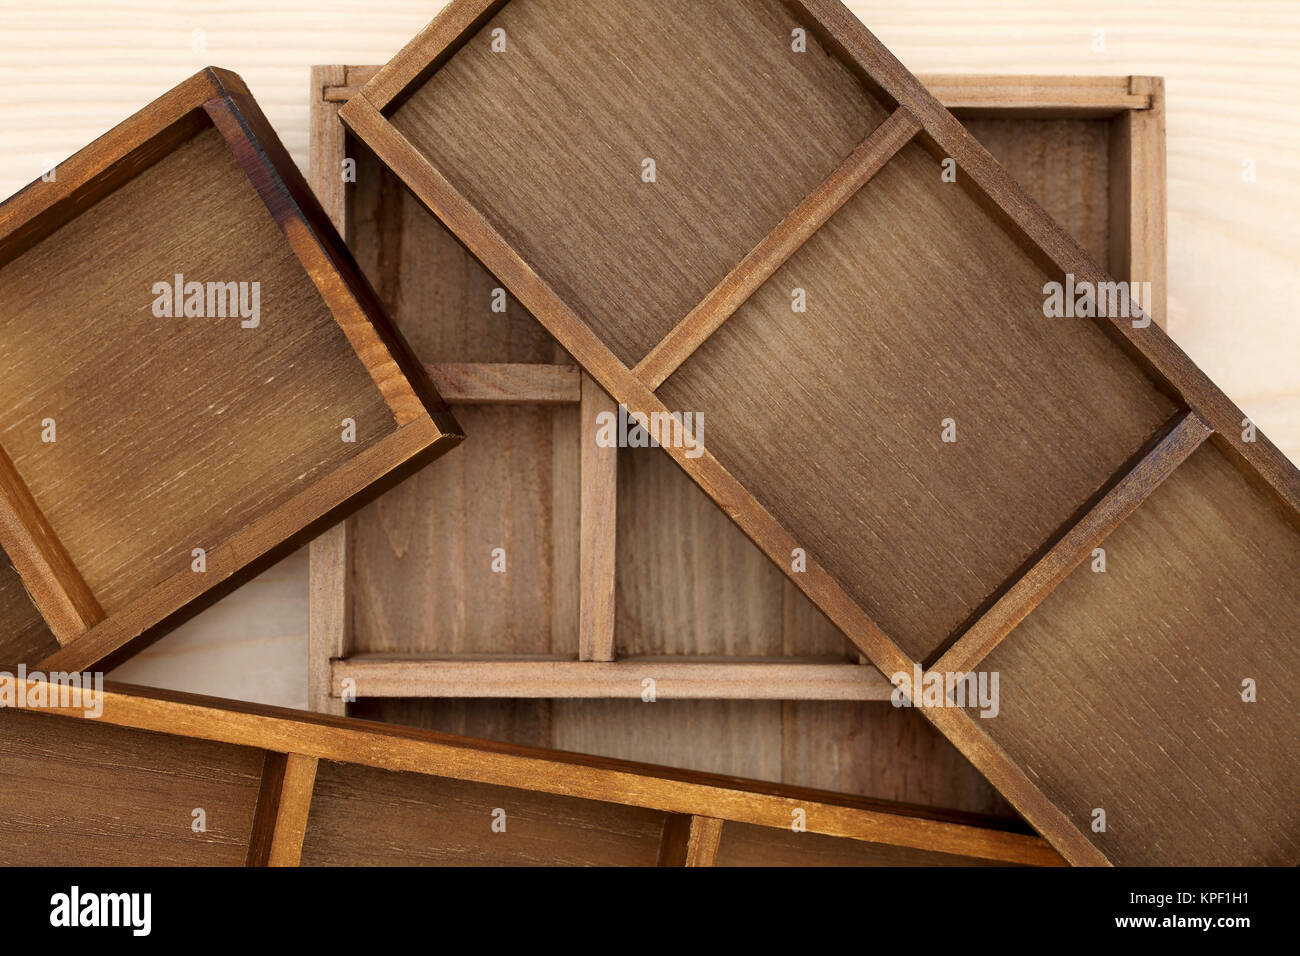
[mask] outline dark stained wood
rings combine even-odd
[[[368,865],[654,865],[658,848],[662,814],[636,807],[623,807],[528,791],[323,762],[320,767],[302,857],[303,865],[363,866]],[[504,832],[493,831],[494,811],[504,811]]]
[[[1152,386],[1092,321],[1043,317],[1045,274],[1002,233],[989,230],[987,216],[959,187],[941,182],[939,164],[915,143],[905,148],[826,224],[657,391],[668,408],[704,412],[707,448],[910,656],[922,659],[949,636],[1172,415],[1176,407]],[[791,314],[791,289],[807,290],[808,314]],[[956,442],[942,441],[943,421],[956,423]],[[779,456],[763,438],[769,433],[783,436]]]
[[[0,550],[0,620],[4,629],[0,634],[0,661],[14,663],[39,660],[59,649],[57,641],[32,601],[7,555]]]
[[[456,170],[454,184],[516,241],[524,243],[539,272],[606,337],[621,360],[634,365],[886,118],[839,63],[815,48],[803,56],[790,51],[790,18],[776,0],[739,4],[708,4],[671,0],[648,7],[632,3],[534,2],[508,3],[453,57],[391,113],[392,125],[440,166]],[[637,60],[611,70],[607,53],[632,37],[637,39]],[[699,62],[709,62],[709,82],[680,84]],[[491,52],[491,29],[506,30],[508,52]],[[642,162],[649,157],[657,164],[657,183],[642,182]],[[747,104],[738,110],[734,98],[745,89]],[[582,23],[581,42],[574,42],[573,26]]]
[[[253,748],[126,729],[93,720],[63,721],[34,711],[0,710],[0,770],[7,784],[0,791],[0,860],[7,865],[234,866],[244,862],[258,790],[262,753]],[[194,809],[204,810],[206,831],[193,831]]]
[[[240,79],[211,67],[174,89],[59,166],[55,180],[33,184],[0,206],[0,489],[0,538],[62,648],[45,661],[78,670],[139,648],[339,518],[401,469],[435,456],[460,440],[459,427],[378,307],[350,257]],[[154,315],[157,283],[172,286],[179,275],[187,282],[256,285],[260,307],[256,325],[246,328],[222,289],[225,316]],[[192,570],[196,548],[207,553],[207,570]],[[355,421],[356,442],[343,441],[344,420]],[[58,438],[44,440],[51,419]]]
[[[568,802],[594,803],[595,829],[629,834],[620,821],[650,818],[651,853],[657,855],[663,813],[702,816],[781,828],[800,810],[810,832],[987,859],[1055,865],[1061,860],[1044,842],[1000,821],[929,809],[600,758],[534,749],[183,694],[108,685],[97,699],[102,706],[88,712],[85,699],[67,699],[45,678],[30,676],[16,688],[28,700],[39,694],[41,706],[27,714],[73,734],[88,725],[147,732],[127,734],[144,750],[167,748],[173,736],[288,755],[270,859],[274,862],[287,802],[298,810],[291,818],[300,821],[321,761],[348,764],[345,776],[361,777],[362,785],[339,787],[338,795],[353,806],[340,813],[351,828],[361,827],[365,845],[351,854],[372,852],[377,841],[364,839],[364,830],[381,836],[394,814],[357,812],[371,795],[363,781],[371,781],[426,830],[439,814],[419,813],[419,793],[436,795],[449,787],[470,802],[475,788],[527,790],[532,796],[520,801],[559,808]],[[328,794],[312,795],[304,852],[310,854],[319,813],[330,818]],[[340,827],[325,825],[316,829],[329,856],[337,852]],[[210,751],[215,767],[236,759]],[[266,790],[275,792],[276,765],[273,760]],[[99,806],[88,802],[86,811],[93,820]],[[251,798],[246,843],[252,826]],[[391,850],[405,852],[405,843]]]
[[[1189,412],[1126,473],[986,612],[948,649],[933,667],[942,672],[967,672],[975,669],[986,655],[1081,563],[1091,558],[1095,550],[1115,528],[1137,509],[1210,435],[1209,427],[1194,413]]]
[[[671,814],[665,818],[658,855],[658,866],[709,867],[714,865],[723,826],[723,821],[708,817]]]
[[[1106,573],[1081,565],[980,666],[1001,673],[1001,713],[976,723],[1018,763],[1034,768],[1044,793],[1115,864],[1202,865],[1294,865],[1300,862],[1300,809],[1294,786],[1300,772],[1300,697],[1290,676],[1300,670],[1300,648],[1292,637],[1300,610],[1300,535],[1265,494],[1252,487],[1216,448],[1204,444],[1106,539]],[[1106,810],[1106,833],[1092,832],[1093,809]],[[1243,680],[1256,681],[1257,702],[1242,702]]]
[[[456,414],[475,438],[433,468],[426,469],[361,511],[352,522],[352,651],[451,654],[577,654],[578,612],[578,471],[577,406],[460,406]]]
[[[246,858],[246,866],[298,866],[313,793],[318,764],[316,758],[268,751],[264,759],[258,796]]]
[[[785,218],[677,325],[636,365],[635,373],[652,388],[657,388],[719,326],[747,299],[775,273],[777,269],[857,191],[891,159],[919,131],[919,125],[907,111],[899,109],[893,112],[811,193]]]
[[[627,308],[611,323],[583,296],[601,276],[590,249],[571,251],[558,269],[546,225],[525,215],[503,215],[475,181],[483,166],[502,160],[472,143],[458,155],[420,134],[418,114],[445,119],[472,100],[463,77],[477,67],[480,92],[518,66],[486,65],[479,18],[461,35],[448,35],[459,9],[413,42],[341,109],[340,116],[526,305],[611,396],[640,413],[711,410],[715,426],[703,456],[670,447],[671,457],[885,674],[908,670],[969,623],[1096,499],[1106,482],[1179,411],[1193,411],[1250,482],[1267,488],[1293,525],[1300,524],[1300,474],[1264,435],[1243,436],[1243,414],[1154,324],[1126,313],[1070,323],[1044,319],[1045,283],[1070,278],[1099,290],[1113,283],[1088,254],[838,0],[790,0],[786,22],[804,25],[881,110],[907,109],[923,129],[656,392],[630,368],[628,340],[648,325]],[[1038,785],[1035,767],[1018,764],[963,712],[929,707],[922,711],[1070,861],[1084,865],[1113,862]],[[809,274],[812,282],[831,276],[806,324],[781,308]],[[1113,243],[1111,263],[1143,280],[1153,264],[1135,242]],[[610,76],[635,59],[643,38],[633,30],[601,48],[620,51],[600,64]],[[495,14],[504,19],[517,12],[526,37],[561,29],[556,21],[533,29],[535,5],[517,0]],[[971,442],[941,450],[936,432],[944,419],[965,417]],[[1159,196],[1131,177],[1121,190],[1110,189],[1108,209],[1133,208],[1133,196]],[[536,123],[498,111],[494,148]],[[1130,82],[1135,108],[1158,112],[1159,83]],[[774,54],[774,37],[740,37],[751,63]],[[759,153],[781,141],[753,123],[745,147]],[[1063,116],[1105,115],[1109,104],[1063,103]],[[661,28],[687,35],[705,19],[665,18]],[[621,228],[635,230],[650,221],[637,210],[617,215]],[[943,160],[955,163],[957,188],[945,189],[938,171]],[[585,127],[556,111],[555,129],[572,136]],[[617,134],[645,125],[632,115],[608,123]],[[826,104],[843,102],[843,86],[827,83]],[[581,175],[564,185],[582,209]],[[1159,156],[1148,130],[1142,134],[1145,156]],[[792,552],[809,552],[803,569],[789,565]],[[560,56],[547,49],[533,78]],[[717,108],[714,122],[728,124],[736,112]],[[761,82],[743,86],[749,97],[766,95]],[[689,239],[676,247],[687,261],[694,251]],[[845,223],[867,228],[846,241]],[[1126,150],[1122,129],[1114,152]],[[1164,231],[1148,220],[1147,235]]]
[[[847,702],[661,700],[655,704],[618,700],[466,700],[381,698],[348,705],[354,715],[450,732],[652,762],[910,802],[1014,817],[1014,811],[967,760],[915,711]],[[859,660],[859,653],[830,621],[662,450],[620,450],[615,633],[620,657],[672,654],[681,657],[817,657]],[[338,197],[340,221],[392,312],[421,352],[463,362],[552,361],[565,354],[511,296],[506,314],[485,311],[497,282],[364,146],[353,139],[346,150],[359,161],[359,182]],[[1149,107],[1149,98],[1129,95],[1127,78],[1018,78],[1005,84],[982,78],[944,78],[964,102],[1001,102],[1004,119],[971,122],[1018,177],[1043,189],[1036,196],[1072,230],[1101,223],[1087,199],[1108,196],[1109,128],[1118,112]],[[313,170],[333,172],[346,154],[334,113],[377,72],[373,67],[333,67],[322,92],[315,136],[334,145],[312,151]],[[1107,115],[1041,119],[1067,101],[1106,107]],[[319,587],[345,594],[350,578]],[[336,706],[340,699],[326,695],[323,706]]]

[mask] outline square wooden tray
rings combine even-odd
[[[28,711],[8,707],[0,712],[0,772],[24,785],[0,792],[0,818],[6,821],[5,861],[17,865],[344,865],[897,865],[1062,865],[1062,860],[1042,838],[978,818],[818,792],[535,749],[140,688],[107,685],[95,700],[73,697],[68,687],[29,679],[12,689],[26,700],[44,697],[51,705]]]
[[[642,415],[702,414],[709,425],[702,456],[681,442],[667,450],[680,466],[885,675],[969,673],[992,652],[1003,681],[1003,716],[985,721],[945,699],[920,709],[1071,863],[1294,863],[1300,860],[1300,809],[1287,782],[1300,774],[1300,712],[1295,695],[1300,648],[1285,636],[1300,614],[1294,580],[1300,568],[1300,473],[1139,309],[1125,308],[1113,279],[1007,173],[946,109],[836,0],[656,4],[458,0],[340,109],[340,117],[545,327],[613,399]],[[1103,317],[1047,317],[1053,286],[1117,297]],[[1094,574],[1092,556],[1116,530],[1116,550],[1143,533],[1150,545]],[[1243,698],[1267,659],[1272,693]],[[1071,637],[1033,622],[1070,620]],[[1002,641],[1027,617],[1026,642]]]
[[[460,429],[405,346],[239,77],[209,68],[174,89],[0,205],[0,541],[9,559],[0,558],[0,661],[73,671],[118,658],[223,595],[394,480],[460,441]]]
[[[981,813],[1015,814],[960,753],[918,715],[881,703],[891,688],[839,631],[661,450],[628,448],[583,460],[580,423],[609,401],[513,298],[503,314],[491,310],[497,281],[339,124],[337,109],[377,72],[377,66],[317,66],[312,80],[311,182],[385,304],[473,436],[456,454],[329,531],[313,546],[310,699],[313,710],[371,716],[441,730]],[[934,77],[925,78],[968,127],[1099,260],[1142,275],[1164,275],[1164,100],[1161,80],[1147,77]],[[645,677],[656,680],[656,707],[642,704]],[[491,555],[502,547],[507,571],[493,572]],[[355,183],[340,175],[348,159],[356,163]],[[595,547],[600,534],[612,536],[612,547]]]

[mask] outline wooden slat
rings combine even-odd
[[[318,763],[316,758],[294,753],[267,752],[264,762],[260,788],[248,849],[247,866],[295,867],[299,864]]]
[[[1067,116],[1105,116],[1151,108],[1151,95],[1147,92],[1133,89],[1129,77],[1077,77],[1026,75],[921,75],[917,78],[947,109],[997,112],[1031,110],[1040,115]]]
[[[48,522],[7,453],[0,447],[0,544],[9,555],[35,605],[60,644],[67,644],[104,619],[104,611]]]
[[[969,672],[1036,607],[1123,521],[1137,509],[1211,434],[1209,426],[1193,412],[1182,417],[1171,431],[1078,522],[1021,578],[942,655],[933,669],[944,673]]]
[[[344,658],[350,653],[352,627],[351,518],[331,528],[312,541],[310,548],[310,582],[308,644],[308,706],[316,712],[346,715],[346,701],[332,693],[331,661]]]
[[[634,373],[652,390],[660,385],[818,230],[914,136],[921,126],[907,110],[897,109],[852,152],[849,157],[730,272],[635,368]]]
[[[168,734],[241,745],[284,754],[540,791],[678,814],[697,815],[787,829],[794,810],[803,810],[809,832],[1000,861],[1060,866],[1060,856],[1038,837],[976,825],[970,816],[737,779],[456,737],[444,734],[142,688],[105,684],[100,715],[88,714],[79,700],[60,699],[57,686],[29,676],[17,693],[44,694],[50,705],[35,712],[49,719],[74,718]]]
[[[443,363],[426,366],[429,374],[440,394],[450,404],[576,404],[582,399],[581,376],[578,366],[523,363]]]
[[[1165,96],[1163,79],[1155,77],[1130,77],[1133,88],[1144,91],[1152,103],[1150,109],[1127,111],[1112,120],[1110,140],[1110,220],[1112,227],[1109,252],[1111,271],[1132,281],[1151,283],[1151,301],[1140,304],[1162,328],[1167,327],[1167,287],[1166,234],[1167,230]]]
[[[344,678],[355,680],[357,698],[641,698],[648,687],[642,682],[652,678],[655,699],[690,699],[889,700],[892,687],[876,669],[848,663],[810,662],[777,658],[764,661],[695,661],[677,658],[634,658],[608,662],[539,660],[435,660],[385,655],[359,655],[332,662],[332,692],[340,694]]]
[[[309,133],[311,139],[309,177],[309,183],[327,216],[341,236],[346,236],[346,197],[341,164],[346,155],[346,131],[337,120],[338,107],[328,100],[328,91],[346,82],[347,68],[340,65],[312,66],[311,75],[311,118]]]
[[[352,596],[351,556],[351,518],[327,530],[311,542],[309,562],[308,691],[308,706],[316,712],[346,715],[346,702],[331,693],[330,660],[346,657],[351,648]],[[325,213],[341,236],[347,236],[347,202],[341,163],[346,154],[346,131],[337,118],[338,107],[314,94],[346,82],[348,69],[341,65],[312,67],[311,132],[312,141],[309,182]]]
[[[723,820],[695,815],[690,816],[671,814],[666,816],[657,865],[669,867],[709,867],[714,866],[723,829]]]
[[[615,654],[615,582],[617,506],[617,447],[599,447],[597,415],[618,415],[618,406],[588,374],[581,377],[580,571],[579,656],[582,661],[613,661]]]

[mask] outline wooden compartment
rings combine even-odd
[[[880,859],[955,858],[970,864],[1062,865],[1062,859],[1041,839],[1003,821],[675,770],[171,693],[106,684],[95,704],[35,675],[19,680],[8,674],[5,694],[43,703],[37,710],[5,709],[0,764],[13,785],[0,798],[0,829],[6,833],[6,862],[18,864],[369,865],[712,865],[724,823],[768,831],[785,854],[792,850],[780,832],[804,826],[794,842],[811,841],[828,861],[855,851],[843,845],[866,841]]]
[[[0,769],[7,784],[0,791],[0,828],[5,833],[0,861],[9,866],[243,865],[251,832],[263,759],[258,749],[128,729],[90,719],[77,722],[44,718],[41,714],[6,708],[0,712]],[[202,810],[202,830],[196,830],[195,810]]]
[[[631,4],[602,5],[600,16],[620,19],[603,44],[583,42],[594,0],[458,0],[341,107],[339,116],[552,334],[612,400],[646,416],[705,412],[704,450],[673,442],[667,452],[787,577],[886,675],[968,673],[1211,435],[1253,481],[1271,487],[1290,516],[1300,513],[1300,473],[1151,321],[1158,280],[1133,303],[1117,284],[838,0],[697,4],[664,17]],[[684,97],[697,87],[699,33],[728,39],[727,63],[781,64],[817,84],[818,111],[859,103],[867,133],[855,143],[827,137],[837,164],[697,301],[651,324],[671,329],[640,355],[635,312],[611,313],[589,295],[607,276],[596,248],[548,248],[550,217],[601,217],[589,198],[620,174],[649,208],[707,187],[691,176],[640,181],[640,148],[654,122],[637,111],[606,119],[609,148],[567,166],[571,179],[547,191],[547,161],[528,163],[531,144],[586,136],[588,109],[631,63],[653,54],[656,78]],[[1170,841],[1190,855],[1200,851],[1171,820],[1198,802],[1190,781],[1121,855],[1090,840],[1089,825],[1043,792],[1046,781],[1028,748],[1017,759],[993,741],[983,721],[944,699],[917,707],[1069,861],[1080,864],[1159,859]],[[701,100],[701,111],[725,133],[693,159],[707,172],[719,155],[782,149],[783,139],[763,126],[782,106],[767,79],[774,69],[725,70],[708,80],[727,101]],[[1130,224],[1141,223],[1148,239],[1163,230],[1148,181],[1132,175],[1107,180],[1107,264],[1132,270],[1152,260]],[[654,230],[654,214],[625,206],[609,229],[656,253],[665,242],[689,262],[716,221],[690,220],[670,236]],[[1127,121],[1107,131],[1107,164],[1148,155],[1150,121]],[[592,48],[586,69],[564,79],[568,109],[533,110],[575,46]],[[1056,83],[1060,118],[1093,116],[1105,85]],[[1051,282],[1060,284],[1086,311],[1072,318],[1050,316]],[[1133,83],[1122,94],[1131,108],[1159,100],[1158,84]],[[738,197],[713,215],[740,224],[753,209]],[[1108,688],[1108,671],[1050,677]],[[606,520],[592,539],[600,556],[615,547]],[[997,113],[1007,102],[975,97],[964,108]],[[598,603],[605,644],[579,639],[608,654],[614,636]],[[428,129],[450,122],[457,134],[434,142]],[[1043,748],[1051,745],[1042,725],[1026,730]],[[733,184],[710,172],[721,194]]]
[[[887,690],[845,637],[660,449],[616,450],[615,561],[591,593],[614,594],[614,606],[603,606],[604,634],[620,671],[576,662],[578,578],[602,574],[596,566],[577,565],[580,504],[576,409],[550,403],[581,398],[576,365],[516,300],[506,296],[504,313],[490,311],[497,283],[360,143],[345,140],[334,114],[375,69],[326,65],[313,76],[313,184],[388,308],[474,437],[454,455],[361,511],[313,550],[312,707],[343,712],[334,672],[359,679],[348,713],[437,730],[808,786],[1005,817],[1014,810],[920,714],[871,700],[798,700],[801,696],[881,696]],[[1126,243],[1161,250],[1138,268],[1164,272],[1164,232],[1148,241],[1146,215],[1109,214],[1109,196],[1130,194],[1129,182],[1164,182],[1161,96],[1131,94],[1132,88],[1161,88],[1146,78],[932,78],[957,108],[984,116],[971,121],[1069,228],[1091,233],[1097,253],[1129,262]],[[530,457],[509,469],[501,464],[516,422],[563,413],[572,445],[555,424],[550,455],[529,438]],[[514,382],[533,381],[533,405],[501,405],[507,390],[472,392],[474,381],[496,386],[507,367]],[[659,701],[651,707],[640,700],[644,675],[658,675]],[[783,697],[783,700],[677,700],[676,695],[723,695]],[[358,163],[355,186],[332,174],[348,156]],[[489,571],[493,546],[508,550],[507,575]],[[1080,202],[1074,186],[1081,176],[1100,205]],[[350,600],[346,623],[328,611]],[[567,697],[632,696],[629,700],[563,700]],[[551,549],[516,548],[549,536]],[[1163,209],[1164,192],[1143,186]],[[536,384],[559,375],[564,388]],[[663,681],[663,672],[695,678]],[[321,666],[345,656],[349,666]]]
[[[648,866],[656,864],[665,815],[652,810],[441,778],[389,772],[326,762],[319,767],[303,851],[302,865],[549,865]]]
[[[1300,694],[1289,676],[1300,672],[1300,649],[1293,637],[1294,622],[1300,618],[1300,533],[1269,491],[1253,487],[1216,446],[1205,443],[1105,540],[1105,573],[1093,572],[1091,561],[1076,568],[979,666],[1001,673],[1003,707],[997,718],[979,723],[1016,762],[1034,767],[1044,793],[1116,864],[1207,865],[1294,865],[1300,861]],[[1092,830],[1096,809],[1105,811],[1105,832]],[[1244,700],[1247,679],[1256,688],[1253,703]]]
[[[460,439],[458,427],[375,303],[372,294],[238,76],[210,68],[181,85],[0,206],[0,539],[61,649],[27,642],[9,645],[24,662],[72,670],[97,664],[143,634],[153,637],[290,550],[388,476],[428,460]]]
[[[313,554],[312,707],[343,713],[339,678],[353,676],[360,700],[345,708],[350,714],[444,731],[1005,816],[1014,811],[921,715],[879,702],[887,688],[844,636],[660,449],[621,448],[600,474],[615,481],[616,499],[592,505],[615,520],[613,563],[579,562],[582,497],[594,497],[595,481],[581,482],[578,437],[579,368],[510,295],[492,312],[496,281],[364,146],[343,136],[335,114],[377,68],[319,67],[313,77],[313,183],[386,305],[474,438],[451,457],[372,504],[321,542]],[[1089,236],[1096,255],[1163,276],[1163,218],[1110,203],[1139,189],[1163,211],[1163,102],[1158,81],[1145,78],[933,77],[932,82],[1069,229]],[[614,667],[578,660],[579,579],[586,576],[590,622]],[[645,675],[657,678],[658,701],[651,707],[640,700]],[[499,545],[508,553],[507,574],[491,572],[490,551]],[[358,165],[354,185],[333,174],[350,156]],[[675,699],[726,695],[780,699]]]
[[[917,142],[906,146],[823,226],[657,390],[666,406],[705,415],[708,448],[722,466],[845,587],[848,594],[912,659],[928,660],[1013,574],[1174,415],[1176,408],[1094,323],[1042,318],[1043,287],[1052,277],[990,222],[974,198],[941,180],[941,164]],[[806,291],[808,315],[791,316],[791,289]],[[775,402],[773,390],[781,380],[816,385],[784,388]],[[782,454],[776,455],[764,435],[782,434]],[[943,441],[944,421],[955,422],[956,441]]]

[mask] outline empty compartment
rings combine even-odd
[[[792,31],[801,25],[778,0],[721,4],[674,0],[649,6],[626,0],[511,0],[430,77],[418,83],[390,114],[392,124],[466,196],[628,365],[636,363],[879,125],[886,112],[810,32],[805,53],[793,50]],[[691,80],[707,62],[708,81]]]
[[[456,415],[472,438],[433,468],[423,470],[357,513],[351,520],[352,654],[577,658],[579,523],[579,421],[577,404],[458,404]],[[348,239],[361,267],[418,358],[438,381],[442,365],[475,363],[572,366],[572,360],[436,219],[418,205],[372,153],[357,145],[358,181],[347,193]]]
[[[844,663],[859,658],[856,650],[842,635],[661,448],[627,448],[618,452],[616,642],[619,657],[664,656],[682,657],[789,658]]]
[[[437,700],[400,698],[361,700],[349,706],[351,715],[453,734],[857,795],[874,799],[1015,819],[1015,811],[959,752],[916,710],[895,708],[886,702],[737,700],[596,700],[574,699]]]
[[[912,658],[924,659],[960,627],[1114,475],[1177,410],[1092,320],[1044,317],[1044,284],[1053,279],[1006,235],[959,185],[942,182],[940,165],[918,142],[906,146],[665,382],[658,392],[670,409],[705,414],[707,448]],[[807,313],[792,312],[792,290],[806,293]]]
[[[363,866],[367,865],[446,866],[497,865],[651,865],[656,861],[664,814],[644,809],[516,789],[321,761],[318,769],[301,860],[302,865]]]
[[[211,866],[244,865],[265,754],[260,750],[123,728],[84,719],[67,719],[7,708],[0,712],[0,773],[7,783],[0,791],[0,827],[5,837],[0,862],[15,866]],[[200,811],[204,830],[195,831]]]
[[[211,551],[395,429],[393,414],[221,134],[210,124],[21,253],[0,263],[0,443],[106,615],[121,610],[173,575],[190,570],[194,548]],[[171,302],[177,282],[204,284],[194,304],[215,317],[225,305],[225,318],[179,315],[190,295]],[[343,440],[345,418],[355,422],[355,444]]]
[[[1046,796],[1117,865],[1294,865],[1300,862],[1300,691],[1300,646],[1293,637],[1300,618],[1300,535],[1265,492],[1252,485],[1214,445],[1203,445],[1104,541],[1105,572],[1085,561],[977,666],[1000,674],[1000,712],[976,723],[1033,775]],[[1093,830],[1097,810],[1105,811],[1105,832]],[[1246,703],[1247,681],[1253,681],[1255,701]]]

